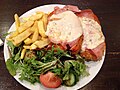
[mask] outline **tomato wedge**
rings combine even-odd
[[[40,75],[40,79],[41,85],[42,83],[45,87],[50,88],[56,88],[60,86],[62,82],[62,80],[57,76],[53,73],[51,72],[47,72],[46,74],[42,74]]]

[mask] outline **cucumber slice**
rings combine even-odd
[[[69,76],[69,80],[64,81],[64,82],[66,86],[73,86],[75,83],[75,75],[72,73],[70,73]]]

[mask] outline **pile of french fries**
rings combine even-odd
[[[45,34],[47,26],[48,19],[47,21],[48,14],[43,12],[36,12],[35,14],[28,17],[20,18],[22,19],[22,23],[20,20],[20,19],[17,14],[14,15],[15,21],[16,30],[10,34],[10,35],[7,39],[8,41],[12,41],[12,43],[16,46],[17,46],[23,42],[24,42],[23,49],[21,53],[21,59],[23,59],[25,55],[26,49],[34,50],[38,48],[40,48],[40,49],[44,47],[50,43],[50,42],[46,35]]]

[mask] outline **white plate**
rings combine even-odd
[[[36,83],[37,84],[33,85],[26,81],[21,82],[18,78],[19,78],[19,75],[14,76],[14,77],[18,82],[24,86],[29,89],[36,90],[76,90],[81,88],[90,82],[97,74],[101,68],[103,64],[104,60],[104,56],[105,57],[104,55],[102,58],[102,60],[95,62],[89,61],[91,62],[86,62],[87,66],[88,64],[89,70],[90,75],[87,77],[81,78],[80,80],[75,86],[71,87],[62,86],[58,88],[54,89],[45,88],[45,87],[40,84]],[[56,6],[62,7],[65,5],[55,4],[49,4],[51,5],[46,5],[35,8],[29,11],[28,11],[19,18],[24,17],[25,17],[29,16],[33,14],[37,11],[51,12],[54,8]],[[6,62],[9,57],[9,51],[7,47],[6,41],[5,39],[4,48],[4,57]],[[12,23],[14,24],[10,27],[9,32],[13,31],[14,29],[15,31],[15,23]],[[105,55],[105,53],[103,54]]]

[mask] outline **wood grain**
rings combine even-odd
[[[71,4],[79,6],[80,10],[81,9],[91,8],[98,17],[100,20],[102,26],[103,32],[106,38],[107,48],[106,56],[104,64],[102,68],[96,77],[88,84],[81,89],[82,90],[120,90],[120,0],[0,0],[0,37],[4,40],[3,34],[7,32],[14,21],[13,16],[16,12],[19,15],[21,15],[27,11],[31,9],[41,5],[57,3],[60,4]],[[0,90],[27,90],[26,88],[21,85],[11,76],[6,68],[4,60],[3,51],[3,46],[1,46],[0,49]]]

